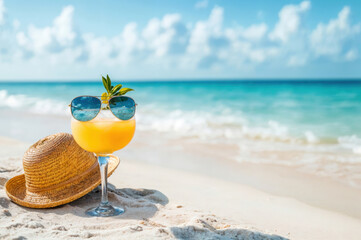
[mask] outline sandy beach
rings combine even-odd
[[[341,188],[330,180],[326,181],[315,177],[302,176],[303,184],[296,180],[302,177],[285,170],[268,168],[269,171],[259,171],[263,166],[258,166],[259,173],[270,172],[257,179],[258,188],[252,178],[252,167],[248,165],[249,174],[242,177],[248,179],[248,185],[236,179],[223,179],[194,171],[190,171],[160,164],[150,164],[136,157],[135,151],[141,147],[136,143],[130,145],[129,149],[118,154],[121,159],[119,167],[109,179],[109,197],[111,202],[125,207],[126,213],[121,216],[109,218],[88,218],[83,211],[99,202],[100,195],[99,188],[72,203],[50,209],[32,209],[21,207],[11,202],[6,195],[3,187],[8,178],[22,173],[22,156],[29,144],[1,137],[0,144],[0,197],[1,201],[0,232],[0,239],[150,239],[359,239],[361,231],[360,208],[356,205],[361,193],[358,189]],[[278,176],[286,183],[276,188],[271,185],[281,182],[274,176]],[[287,186],[299,182],[292,190]],[[312,189],[313,194],[306,191],[307,187]],[[322,196],[333,192],[338,195]],[[324,189],[318,196],[318,188]],[[267,192],[264,186],[268,186]]]

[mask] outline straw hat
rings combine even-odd
[[[5,186],[7,194],[14,202],[25,207],[38,208],[49,208],[68,203],[83,196],[98,186],[101,182],[98,162],[94,154],[84,150],[76,143],[71,134],[65,133],[58,133],[40,140],[31,146],[26,152],[23,158],[23,165],[25,174],[16,176],[7,181]],[[108,176],[110,176],[119,164],[119,159],[112,155],[109,160],[108,169]]]

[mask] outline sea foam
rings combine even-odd
[[[351,135],[353,136],[343,136],[338,138],[338,141],[341,146],[348,149],[352,150],[353,153],[357,154],[361,154],[361,138],[360,138],[355,135]]]
[[[70,113],[67,105],[65,102],[47,98],[31,97],[21,94],[10,94],[5,90],[0,90],[0,108],[8,108],[14,110],[21,110],[30,113],[41,114],[64,115],[69,115]]]
[[[243,113],[239,111],[235,112],[225,107],[221,107],[212,111],[197,110],[173,109],[161,108],[152,102],[138,106],[136,115],[137,123],[137,130],[153,131],[172,134],[174,136],[199,139],[205,141],[219,142],[228,141],[237,144],[246,139],[258,141],[281,142],[295,144],[308,144],[310,145],[322,143],[322,139],[316,135],[313,131],[307,130],[296,135],[292,132],[293,128],[274,120],[269,120],[262,124],[262,123],[252,121]],[[69,116],[70,114],[68,103],[63,100],[59,101],[52,98],[44,98],[29,96],[22,94],[10,94],[5,90],[0,90],[0,109],[8,109],[35,114]],[[361,139],[355,135],[340,137],[334,141],[341,147],[354,153],[361,154]]]

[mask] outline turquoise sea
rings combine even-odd
[[[326,174],[330,172],[349,176],[347,181],[361,182],[361,177],[353,164],[361,164],[361,81],[268,81],[229,81],[167,82],[127,82],[122,85],[136,89],[128,94],[138,103],[136,116],[137,122],[137,131],[162,133],[171,137],[213,144],[221,143],[235,146],[239,149],[233,160],[285,164],[310,168]],[[68,105],[74,97],[81,95],[101,95],[103,87],[101,82],[46,82],[22,83],[0,83],[0,135],[31,142],[55,131],[70,131],[70,114]]]
[[[207,82],[128,82],[123,85],[137,90],[128,94],[138,102],[138,110],[141,120],[141,128],[148,128],[153,130],[195,135],[201,137],[215,137],[236,134],[233,130],[244,130],[238,133],[266,139],[283,140],[294,137],[311,141],[316,141],[336,142],[338,138],[348,136],[361,137],[361,81],[229,81]],[[100,95],[103,91],[102,83],[88,82],[56,82],[54,83],[0,83],[0,111],[4,112],[9,110],[27,113],[64,115],[68,114],[67,106],[74,97],[81,95]]]

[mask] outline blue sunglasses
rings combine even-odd
[[[70,105],[72,115],[76,120],[84,122],[89,121],[95,118],[99,113],[102,108],[102,102],[101,97],[95,96],[80,96],[73,99]],[[107,100],[107,105],[115,117],[121,120],[128,120],[132,118],[135,114],[135,109],[137,104],[135,102],[132,98],[125,96],[114,96]]]

